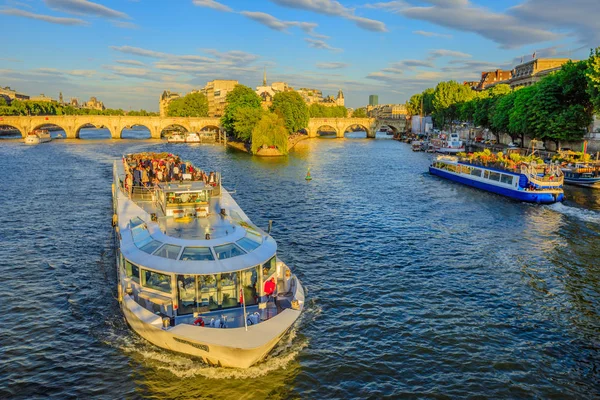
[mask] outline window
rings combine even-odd
[[[218,260],[235,257],[245,254],[243,250],[233,243],[213,247]]]
[[[500,176],[501,174],[497,172],[491,171],[489,173],[489,179],[495,181],[500,181]]]
[[[485,179],[489,179],[489,176],[490,172],[488,170],[484,170],[484,177]]]
[[[472,176],[476,176],[481,177],[482,171],[482,169],[477,168],[473,168],[470,173]]]
[[[262,242],[262,240],[261,236],[255,233],[248,231],[247,230],[246,236],[236,242],[238,245],[248,252],[249,252],[259,247]]]
[[[125,262],[126,272],[127,277],[131,278],[134,282],[140,283],[140,279],[139,268],[137,265],[133,264],[126,260]]]
[[[268,261],[264,264],[263,265],[263,277],[264,281],[266,281],[268,277],[275,273],[276,269],[276,257],[274,256]]]
[[[234,307],[238,305],[238,301],[240,294],[237,288],[237,272],[231,273],[224,273],[220,274],[220,284],[221,300],[220,304],[221,304],[223,308]]]
[[[512,185],[513,183],[513,177],[512,175],[502,174],[501,177],[501,182],[503,183]]]
[[[200,275],[197,280],[198,288],[198,305],[201,307],[208,307],[210,311],[218,308],[217,291],[217,275]]]
[[[258,302],[259,290],[261,284],[259,281],[259,267],[258,266],[242,271],[241,272],[241,280],[240,285],[243,290],[243,294],[246,305],[253,305]]]
[[[143,270],[142,277],[142,286],[161,291],[167,293],[171,293],[171,277],[168,275],[155,272],[147,270]]]
[[[140,247],[141,250],[149,254],[152,254],[156,249],[162,245],[162,242],[160,242],[156,240],[151,240],[151,241],[144,245],[145,246]]]
[[[178,256],[182,246],[178,246],[169,244],[165,244],[158,250],[153,254],[160,257],[162,257],[176,260]]]
[[[183,251],[180,259],[186,261],[210,261],[214,260],[214,256],[211,252],[209,247],[186,247]]]
[[[142,224],[131,228],[132,237],[134,242],[136,246],[140,248],[152,241],[152,236],[151,238],[150,233],[147,228],[146,224]]]

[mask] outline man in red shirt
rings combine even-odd
[[[275,278],[271,277],[264,285],[264,289],[265,295],[270,296],[274,295],[274,294],[276,287]]]

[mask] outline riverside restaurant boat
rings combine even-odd
[[[568,165],[561,168],[563,172],[565,183],[574,185],[590,187],[596,188],[600,188],[600,163],[596,162],[597,163],[576,163],[573,165]]]
[[[199,134],[195,132],[189,132],[186,134],[185,141],[187,143],[200,143],[201,141]]]
[[[441,155],[434,160],[429,168],[431,174],[480,189],[506,196],[513,199],[526,202],[550,204],[564,200],[563,183],[563,174],[558,166],[525,162],[514,163],[514,168],[508,168],[497,162],[493,162],[486,165],[464,157]]]
[[[447,139],[442,141],[442,145],[437,150],[437,152],[442,153],[457,153],[465,151],[465,147],[464,142],[460,140],[458,133],[451,133]]]
[[[178,157],[165,153],[129,154],[114,164],[113,200],[115,213],[113,217],[117,239],[118,296],[125,318],[133,330],[156,346],[201,358],[206,364],[227,367],[246,368],[264,359],[300,316],[304,306],[304,291],[296,275],[277,255],[277,244],[270,235],[254,225],[222,185],[220,174],[211,172],[209,176],[189,163],[185,166]],[[183,180],[155,183],[154,187],[132,186],[135,169],[138,165],[150,165],[149,170],[155,163],[161,171],[161,165],[179,165],[180,169],[190,173],[182,175]]]
[[[48,130],[42,129],[38,129],[32,131],[28,133],[23,142],[28,145],[36,145],[41,143],[50,142],[52,139],[50,134]]]

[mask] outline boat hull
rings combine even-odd
[[[483,190],[505,196],[517,200],[525,202],[544,204],[551,204],[564,200],[564,193],[549,193],[529,191],[515,190],[497,186],[483,182],[470,179],[441,170],[430,166],[428,171],[432,174],[456,182]]]
[[[564,182],[571,185],[572,185],[595,188],[600,188],[600,177],[594,178],[583,178],[579,179],[567,178],[565,176]]]

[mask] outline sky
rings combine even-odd
[[[600,0],[404,0],[388,1],[282,0],[97,0],[0,0],[0,24],[3,36],[0,46],[0,87],[8,86],[28,95],[44,94],[57,99],[60,91],[66,100],[73,97],[85,101],[94,95],[109,108],[158,110],[159,97],[164,90],[182,93],[201,88],[212,79],[234,79],[253,88],[262,85],[263,72],[266,68],[268,82],[283,81],[296,88],[305,87],[320,89],[324,95],[337,95],[338,89],[343,89],[347,108],[366,106],[370,94],[378,95],[380,104],[405,102],[412,95],[445,80],[479,80],[482,71],[512,68],[521,62],[544,57],[586,59],[592,47],[600,46]]]

